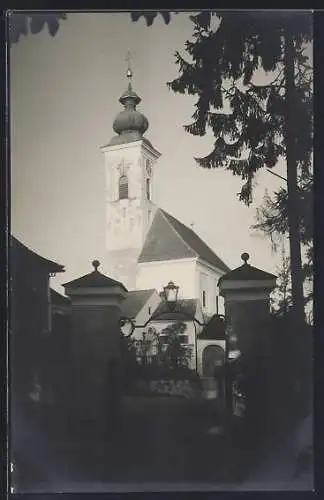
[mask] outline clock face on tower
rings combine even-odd
[[[146,160],[146,171],[149,176],[153,175],[152,174],[152,167],[151,160],[147,159]]]

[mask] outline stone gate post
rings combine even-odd
[[[224,296],[225,306],[225,315],[227,328],[236,334],[240,351],[246,354],[251,354],[262,341],[264,337],[264,328],[269,318],[270,308],[270,294],[276,285],[276,276],[252,266],[248,264],[249,256],[247,253],[243,253],[241,257],[244,263],[239,267],[222,276],[219,281],[220,295]]]
[[[226,334],[228,343],[230,335],[235,334],[237,341],[236,345],[241,354],[239,358],[235,363],[239,363],[241,373],[244,375],[246,400],[245,420],[248,439],[252,436],[256,437],[266,421],[266,406],[269,402],[268,394],[269,368],[267,361],[270,308],[270,294],[276,285],[276,276],[247,264],[250,256],[244,252],[241,257],[244,262],[243,265],[222,276],[219,281],[220,294],[224,297],[225,305]],[[232,367],[234,363],[226,363],[227,372],[226,381],[227,408],[233,412],[233,376],[235,380]]]
[[[118,384],[120,361],[120,305],[127,293],[124,285],[104,275],[98,271],[99,261],[93,261],[94,271],[68,283],[64,284],[66,295],[70,297],[71,303],[73,370],[73,411],[76,421],[92,424],[91,429],[102,429],[101,424],[106,428],[108,423],[112,421],[117,409],[119,392]]]

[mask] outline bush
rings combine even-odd
[[[130,389],[135,381],[142,380],[189,380],[199,385],[199,378],[195,372],[188,367],[191,353],[188,349],[181,344],[179,336],[183,335],[187,327],[185,323],[179,322],[173,324],[161,331],[161,339],[157,333],[154,340],[148,339],[144,333],[142,339],[126,338],[121,338],[121,353],[123,369],[122,376],[124,388]],[[154,342],[155,348],[151,349]]]

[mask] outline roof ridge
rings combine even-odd
[[[187,230],[197,237],[203,245],[209,249],[228,270],[230,270],[230,269],[225,263],[205,241],[199,234],[188,226],[187,226],[182,222],[175,217],[164,210],[160,209],[163,212],[168,216],[174,219],[179,224],[183,226]],[[196,250],[185,241],[175,228],[174,229],[182,240],[186,243],[187,247],[189,248],[196,253],[197,257],[203,260],[204,260],[197,252]]]
[[[40,261],[45,262],[52,265],[57,267],[56,273],[57,272],[64,272],[65,270],[64,268],[65,266],[49,258],[45,257],[36,251],[32,249],[12,234],[9,234],[9,245],[12,249],[14,243],[19,247],[28,252],[34,257],[38,258]]]
[[[158,207],[154,219],[146,237],[144,245],[138,259],[138,262],[149,262],[165,260],[182,260],[186,257],[196,261],[201,258],[203,264],[205,263],[210,265],[216,270],[221,272],[221,274],[229,271],[229,267],[222,261],[211,247],[205,243],[203,239],[193,230],[188,227],[175,217],[162,208]]]
[[[179,233],[173,225],[168,219],[168,217],[170,217],[174,219],[180,224],[181,224],[187,228],[188,229],[187,227],[170,214],[164,210],[159,207],[160,208],[157,209],[161,211],[164,218],[172,229],[177,235],[185,245],[188,249],[195,253],[196,257],[199,258],[199,255],[196,250],[191,247]]]
[[[192,303],[198,305],[198,303],[200,300],[200,299],[196,297],[191,297],[193,298],[188,298],[178,299],[177,306],[181,308],[182,305],[187,305],[185,304]],[[165,301],[161,301],[159,304],[159,306],[163,306],[168,307],[167,302]]]
[[[77,287],[82,283],[92,278],[99,278],[101,279],[101,283],[103,283],[103,281],[112,285],[117,285],[121,286],[126,289],[123,283],[119,281],[104,274],[97,270],[95,270],[91,272],[81,276],[66,283],[63,283],[62,286],[65,287],[70,286]]]
[[[277,279],[277,276],[272,273],[256,267],[249,264],[242,264],[242,265],[232,270],[220,277],[219,282],[221,282],[224,280],[247,280],[250,278],[246,278],[246,273],[252,273],[253,278],[252,276],[251,280],[256,280],[260,279],[256,276],[261,276],[265,278],[273,278]]]

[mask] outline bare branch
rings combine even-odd
[[[286,182],[288,182],[286,178],[274,172],[269,169],[266,169],[268,172],[277,177],[285,181]]]

